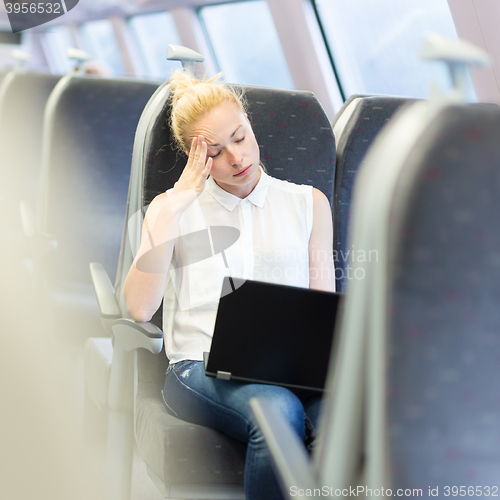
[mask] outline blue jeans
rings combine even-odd
[[[257,397],[272,400],[273,404],[282,414],[303,440],[310,443],[314,438],[316,425],[320,407],[320,392],[300,390],[272,385],[226,381],[206,376],[204,370],[204,362],[185,360],[168,366],[163,392],[163,398],[169,412],[180,419],[221,431],[240,441],[248,443],[245,466],[244,481],[246,500],[279,500],[283,498],[273,471],[272,460],[263,436],[254,418],[249,402],[252,397]]]

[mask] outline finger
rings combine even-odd
[[[186,167],[190,167],[193,163],[196,154],[196,150],[198,145],[198,141],[197,137],[193,137],[191,144],[191,148],[188,154],[187,153],[188,159],[186,166]]]
[[[204,165],[205,161],[207,146],[203,136],[197,136],[197,144],[195,152],[193,156],[193,160],[192,164],[193,168],[196,172],[200,170],[200,164]]]
[[[190,153],[189,151],[189,156],[193,156],[195,154],[198,144],[198,139],[197,137],[193,137],[191,144]]]
[[[202,172],[202,174],[205,179],[208,178],[209,174],[210,174],[213,163],[213,159],[210,157],[209,157],[206,163]]]
[[[191,169],[196,169],[199,156],[199,152],[201,145],[198,137],[194,137],[192,141],[192,146],[188,160],[187,166]]]
[[[206,151],[206,142],[203,136],[201,135],[199,135],[197,139],[198,139],[197,155],[197,160],[200,160],[203,154],[203,149],[205,148]]]
[[[198,161],[199,161],[198,165],[200,170],[203,170],[206,164],[207,152],[208,147],[206,142],[203,140],[201,143],[201,148],[200,155]]]

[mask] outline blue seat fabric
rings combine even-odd
[[[49,274],[52,279],[90,283],[88,263],[94,261],[102,263],[110,276],[114,276],[120,249],[126,208],[131,157],[136,127],[143,109],[158,85],[150,82],[74,77],[58,101],[50,147],[48,185],[45,195],[45,232],[54,235],[58,241],[58,250],[51,258]]]
[[[357,106],[340,137],[337,137],[337,149],[334,208],[334,244],[336,263],[337,291],[345,292],[349,278],[353,279],[357,258],[362,258],[361,254],[356,253],[358,249],[347,248],[349,222],[352,196],[357,172],[363,163],[366,153],[376,137],[383,127],[402,106],[415,100],[400,97],[384,96],[373,96],[353,95],[347,102],[337,116],[337,120],[341,116],[341,112],[356,98],[362,98]]]
[[[42,144],[42,130],[45,105],[52,90],[59,80],[61,76],[30,72],[20,72],[14,71],[0,76],[0,83],[6,76],[10,77],[2,83],[6,85],[3,102],[1,104],[0,129],[0,193],[2,197],[1,222],[2,229],[8,228],[11,233],[17,236],[21,236],[20,204],[21,200],[29,201],[34,207],[36,203],[40,177]]]
[[[405,176],[400,180],[402,196],[394,202],[394,241],[399,241],[391,265],[393,278],[389,286],[391,317],[388,371],[388,425],[393,486],[402,488],[423,487],[426,497],[428,486],[439,487],[439,495],[444,498],[446,486],[498,486],[500,466],[500,268],[500,108],[495,105],[466,106],[445,109],[424,133],[409,158],[414,164],[405,170]],[[408,193],[404,186],[409,183],[413,186]]]
[[[45,280],[44,299],[52,322],[54,337],[60,342],[79,345],[90,336],[104,335],[89,272],[89,262],[101,262],[110,276],[114,276],[121,246],[127,200],[131,158],[136,128],[143,109],[159,84],[151,82],[105,79],[92,77],[72,76],[60,82],[65,86],[54,90],[59,92],[53,111],[50,130],[44,130],[48,138],[44,145],[45,155],[42,176],[42,186],[40,204],[40,230],[53,236],[57,242],[57,249],[45,257],[43,271]]]
[[[353,94],[348,97],[348,98],[343,104],[337,113],[336,113],[331,122],[332,128],[334,128],[337,123],[346,109],[347,109],[354,100],[374,96],[373,94]],[[336,136],[336,140],[338,141],[338,139]]]

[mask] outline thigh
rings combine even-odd
[[[163,393],[164,400],[170,412],[181,419],[220,430],[242,441],[247,442],[250,434],[255,427],[255,422],[249,402],[252,397],[256,397],[271,400],[273,404],[300,434],[303,438],[305,414],[303,406],[299,398],[291,391],[283,387],[263,384],[243,383],[232,381],[226,381],[206,376],[204,370],[204,364],[200,361],[182,361],[172,366],[167,373]]]
[[[318,391],[304,390],[294,390],[294,393],[298,396],[302,403],[307,417],[310,422],[312,426],[316,427],[318,423],[320,410],[323,404],[323,393]]]
[[[323,403],[323,393],[315,391],[303,390],[294,390],[295,394],[299,397],[303,405],[305,413],[305,437],[304,442],[310,453],[312,451],[316,438],[320,411]]]

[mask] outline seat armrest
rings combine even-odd
[[[140,323],[126,318],[122,318],[112,322],[112,330],[115,340],[115,351],[118,346],[125,351],[129,352],[135,349],[144,348],[155,354],[161,351],[163,344],[163,332],[151,322]]]
[[[121,318],[113,322],[111,326],[114,337],[113,351],[113,355],[110,372],[110,376],[108,394],[108,402],[109,408],[113,411],[130,411],[133,405],[132,400],[132,390],[133,384],[130,367],[132,359],[131,352],[140,348],[144,348],[155,354],[161,353],[163,345],[163,332],[153,324],[149,322],[141,323],[137,323],[130,319]]]
[[[251,398],[250,403],[253,412],[271,453],[277,476],[285,498],[292,497],[306,500],[305,492],[319,487],[314,476],[308,454],[304,445],[299,438],[296,433],[269,401],[259,398]]]
[[[122,316],[115,294],[114,288],[104,267],[100,263],[92,262],[90,265],[90,270],[94,289],[101,317],[102,324],[107,332],[112,333],[112,322],[122,317]]]

